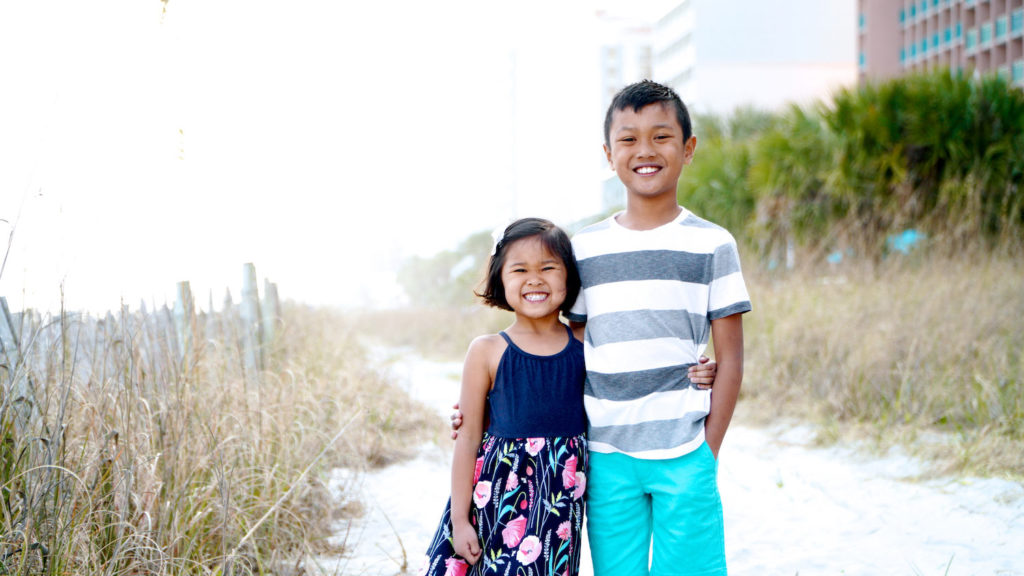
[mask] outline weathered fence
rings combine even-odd
[[[203,354],[211,347],[237,355],[247,385],[259,385],[262,372],[273,363],[280,349],[280,307],[276,285],[265,279],[262,299],[257,291],[255,266],[250,263],[243,265],[241,297],[235,305],[228,290],[220,311],[214,310],[212,293],[207,311],[198,311],[188,282],[178,282],[174,304],[148,310],[144,301],[134,313],[126,307],[99,317],[75,312],[44,315],[32,310],[11,313],[6,298],[0,298],[0,417],[12,412],[17,426],[23,426],[38,414],[33,378],[59,382],[66,373],[86,374],[89,381],[105,382],[125,366],[125,358],[115,358],[119,353],[130,356],[127,364],[144,374],[169,374],[177,378],[193,374]],[[129,378],[136,382],[154,383],[152,378]],[[132,346],[117,345],[129,340],[133,342]]]
[[[266,281],[262,297],[256,289],[254,265],[243,266],[242,295],[236,305],[229,291],[221,308],[199,309],[188,282],[178,283],[172,304],[146,305],[98,314],[63,310],[44,314],[31,310],[14,312],[0,296],[0,574],[150,573],[185,541],[190,548],[218,539],[225,544],[203,553],[208,559],[225,550],[228,542],[238,550],[238,532],[228,520],[238,508],[231,490],[238,486],[247,507],[250,496],[267,493],[268,485],[224,478],[252,455],[241,447],[237,453],[226,445],[235,441],[250,447],[259,444],[271,423],[264,423],[263,400],[280,396],[272,371],[284,363],[277,287]],[[213,529],[200,520],[228,501]],[[225,489],[222,495],[205,500],[209,490]]]

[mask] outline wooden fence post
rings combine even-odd
[[[280,307],[278,298],[277,285],[266,279],[264,281],[264,295],[261,309],[262,315],[262,345],[268,356],[271,355],[276,348],[276,343],[278,327],[280,320]]]
[[[16,420],[19,426],[25,426],[38,415],[38,408],[34,392],[34,387],[27,375],[23,365],[24,360],[21,353],[22,326],[15,327],[6,298],[0,295],[0,351],[3,355],[1,360],[6,370],[6,379],[9,384],[8,392],[4,396],[4,405],[1,409],[12,408],[18,416]],[[0,379],[0,386],[5,383]],[[20,318],[24,319],[24,312]]]
[[[260,345],[262,341],[260,308],[255,267],[253,263],[245,263],[243,267],[240,312],[242,327],[242,340],[245,369],[246,373],[252,375],[257,382],[258,375],[263,366],[262,350]]]
[[[189,365],[193,364],[195,345],[195,305],[188,281],[182,281],[177,283],[177,290],[174,308],[174,320],[179,346],[179,360],[189,359]]]

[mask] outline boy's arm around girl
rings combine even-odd
[[[688,377],[699,389],[711,389],[716,382],[717,368],[717,362],[703,355],[698,358],[698,363],[688,368]],[[450,416],[451,436],[453,440],[457,439],[461,429],[463,414],[460,409],[460,403],[456,402],[452,407],[453,411]],[[585,323],[577,322],[569,322],[575,338],[582,342],[584,338]],[[742,362],[742,353],[740,358]]]

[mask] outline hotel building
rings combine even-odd
[[[943,68],[980,74],[995,73],[1019,86],[1024,86],[1024,0],[858,0],[858,64],[860,81],[889,78],[909,73]]]

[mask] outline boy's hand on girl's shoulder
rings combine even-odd
[[[700,389],[711,389],[717,374],[717,363],[703,355],[698,359],[698,363],[692,366],[688,370],[688,379],[692,382]]]

